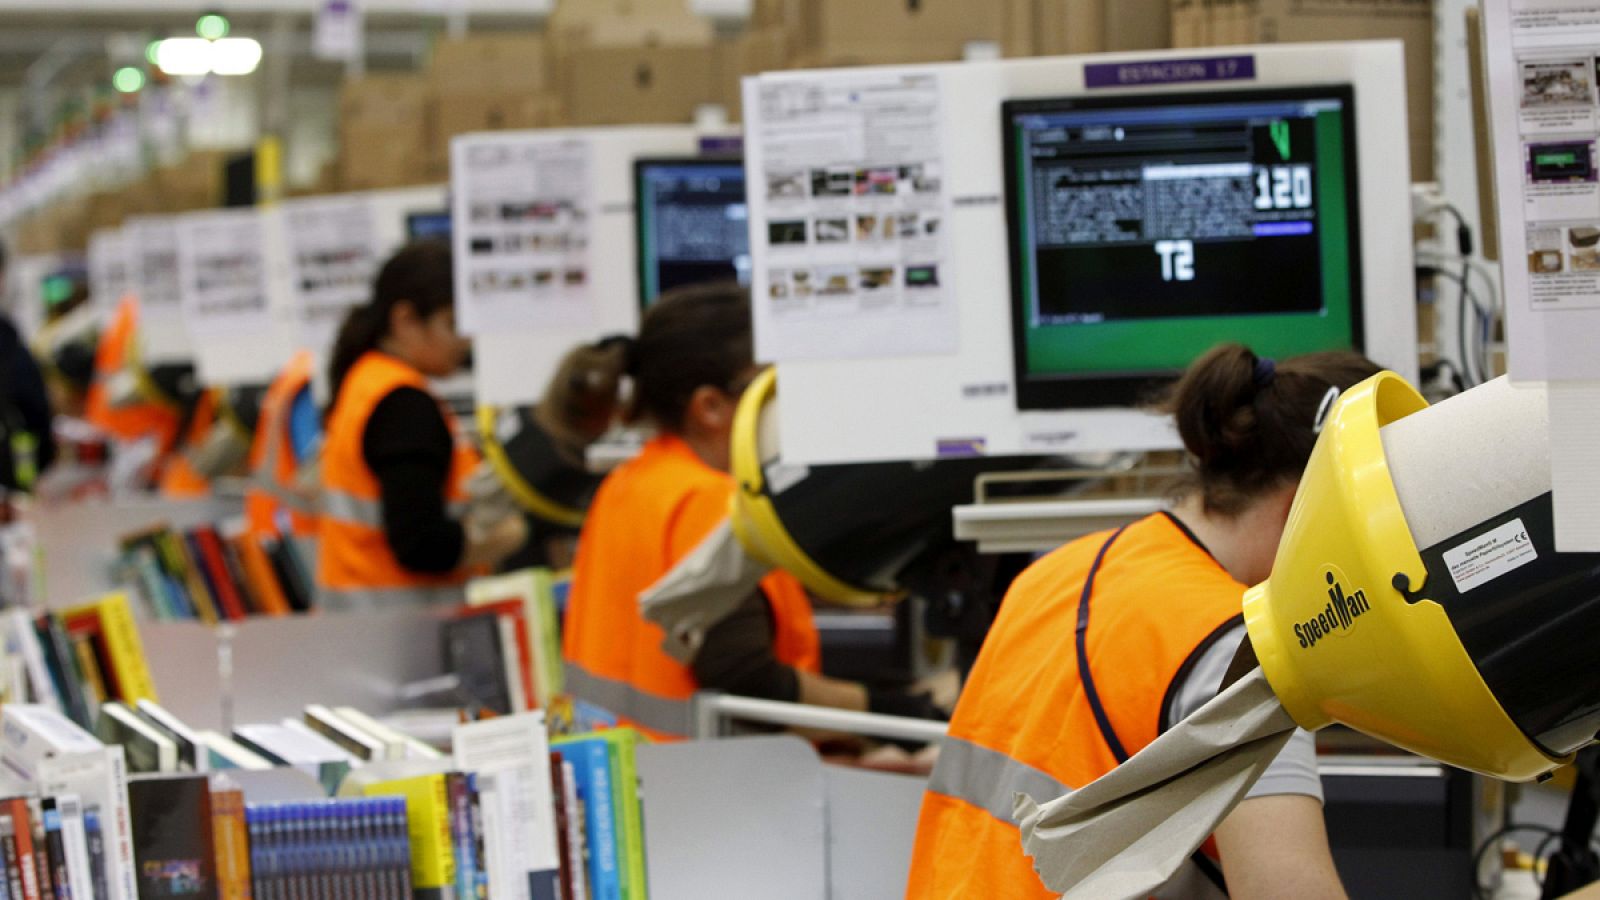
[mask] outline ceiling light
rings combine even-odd
[[[212,71],[212,43],[202,38],[172,38],[161,41],[157,49],[157,64],[164,73],[175,76],[192,75],[205,75]]]
[[[211,71],[219,75],[246,75],[254,72],[259,65],[263,55],[262,47],[256,40],[247,38],[225,38],[213,42],[211,46]]]
[[[118,69],[113,75],[112,82],[115,89],[122,93],[136,93],[144,87],[146,79],[144,73],[138,68],[130,66]]]
[[[227,18],[219,14],[212,13],[201,16],[196,23],[196,34],[202,38],[213,41],[219,40],[226,37],[230,30],[230,24]]]

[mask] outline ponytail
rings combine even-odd
[[[441,239],[412,242],[397,251],[381,268],[375,280],[372,298],[366,303],[350,309],[341,324],[329,361],[329,382],[335,400],[348,372],[364,354],[377,348],[388,332],[391,313],[397,304],[404,302],[412,307],[419,318],[427,318],[439,311],[453,306],[453,266],[449,244]]]
[[[559,365],[544,394],[544,398],[535,411],[535,420],[558,445],[577,453],[607,432],[621,410],[624,376],[629,374],[635,343],[629,336],[612,336],[592,344],[581,345],[568,352]]]
[[[1171,414],[1187,452],[1193,473],[1179,491],[1198,490],[1208,512],[1229,516],[1239,514],[1259,495],[1299,480],[1316,440],[1320,407],[1332,387],[1341,392],[1377,373],[1381,368],[1357,353],[1342,351],[1315,353],[1278,361],[1259,356],[1243,345],[1235,343],[1217,346],[1193,363],[1161,402],[1159,410]]]

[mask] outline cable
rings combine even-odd
[[[1470,271],[1464,266],[1461,274],[1436,265],[1425,264],[1417,267],[1418,274],[1424,277],[1444,277],[1456,282],[1460,289],[1458,305],[1458,326],[1459,372],[1468,389],[1484,382],[1487,366],[1480,352],[1469,352],[1471,322],[1478,319],[1486,345],[1488,337],[1488,328],[1482,321],[1484,313],[1470,284]],[[1471,318],[1467,314],[1469,304],[1474,314]]]
[[[1489,900],[1488,890],[1481,882],[1482,865],[1487,851],[1495,846],[1497,842],[1512,833],[1522,831],[1540,833],[1544,835],[1540,846],[1552,836],[1560,836],[1559,829],[1538,825],[1529,825],[1509,824],[1493,833],[1480,844],[1473,857],[1472,874],[1474,897],[1478,900]],[[1536,864],[1538,859],[1536,855],[1534,859]]]

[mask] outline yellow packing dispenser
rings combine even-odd
[[[1591,742],[1600,721],[1591,641],[1571,634],[1574,627],[1591,639],[1600,623],[1596,556],[1553,552],[1548,490],[1433,547],[1418,547],[1418,523],[1408,522],[1379,430],[1428,407],[1426,401],[1397,375],[1385,372],[1344,393],[1330,415],[1299,487],[1269,580],[1245,593],[1244,614],[1253,650],[1272,689],[1294,721],[1310,731],[1338,723],[1438,761],[1503,779],[1530,781],[1570,761],[1572,752]],[[1432,448],[1441,460],[1453,453],[1448,443]]]
[[[587,471],[575,456],[578,451],[565,452],[527,408],[506,409],[481,405],[476,412],[477,428],[484,456],[507,492],[524,511],[552,525],[570,529],[581,528],[586,510],[603,476]]]

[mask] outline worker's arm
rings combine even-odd
[[[1313,797],[1289,793],[1246,799],[1220,824],[1215,835],[1231,900],[1262,900],[1291,897],[1301,900],[1343,900],[1347,898],[1332,860],[1320,801]]]

